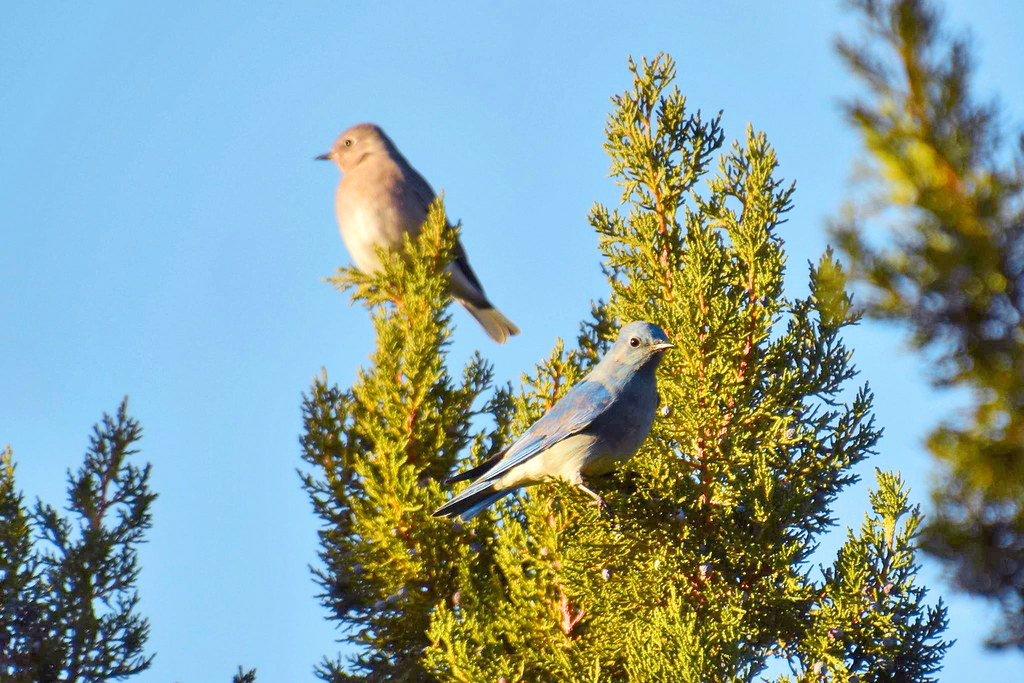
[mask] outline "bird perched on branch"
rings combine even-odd
[[[343,174],[336,193],[336,213],[341,235],[357,268],[366,273],[377,272],[382,268],[374,247],[402,248],[404,234],[418,235],[435,195],[427,181],[413,168],[379,127],[369,122],[353,126],[342,133],[329,152],[315,158],[334,161]],[[456,255],[449,267],[451,294],[479,322],[490,337],[502,344],[511,336],[519,333],[519,329],[489,302],[481,284],[470,266],[463,246],[460,241],[456,246]]]
[[[434,512],[433,516],[471,518],[496,501],[521,487],[553,479],[561,479],[577,487],[603,506],[602,498],[585,486],[582,477],[605,474],[634,454],[650,430],[658,403],[655,371],[665,351],[673,347],[660,327],[648,322],[633,322],[624,326],[609,351],[585,378],[573,387],[542,417],[521,435],[511,446],[478,466],[449,479],[447,484],[478,477],[469,487]]]

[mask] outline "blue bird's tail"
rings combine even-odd
[[[470,469],[459,474],[448,477],[442,482],[446,485],[450,485],[460,481],[475,479],[481,476],[492,468],[501,461],[507,451],[507,448],[490,457],[480,464]]]
[[[467,521],[495,502],[512,492],[512,489],[496,490],[493,485],[487,485],[481,488],[472,486],[439,508],[433,513],[433,517],[460,517],[463,521]]]

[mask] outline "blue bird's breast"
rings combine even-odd
[[[621,462],[633,456],[649,433],[657,407],[658,398],[652,369],[650,373],[638,373],[618,391],[615,400],[608,410],[595,420],[587,431],[596,437],[582,468],[582,474],[589,476],[598,476],[610,472]]]

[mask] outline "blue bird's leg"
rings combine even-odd
[[[598,508],[599,512],[602,510],[608,511],[608,507],[602,497],[584,485],[582,479],[574,483],[574,485],[593,499],[594,503]]]

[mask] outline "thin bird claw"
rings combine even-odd
[[[616,516],[614,513],[604,500],[603,498],[599,498],[599,499],[591,502],[590,504],[597,506],[599,517],[602,512],[607,514],[610,519],[614,519]]]
[[[610,517],[614,517],[614,515],[602,497],[582,484],[577,484],[577,488],[586,493],[592,500],[587,504],[597,506],[599,515],[603,511],[607,513]]]

